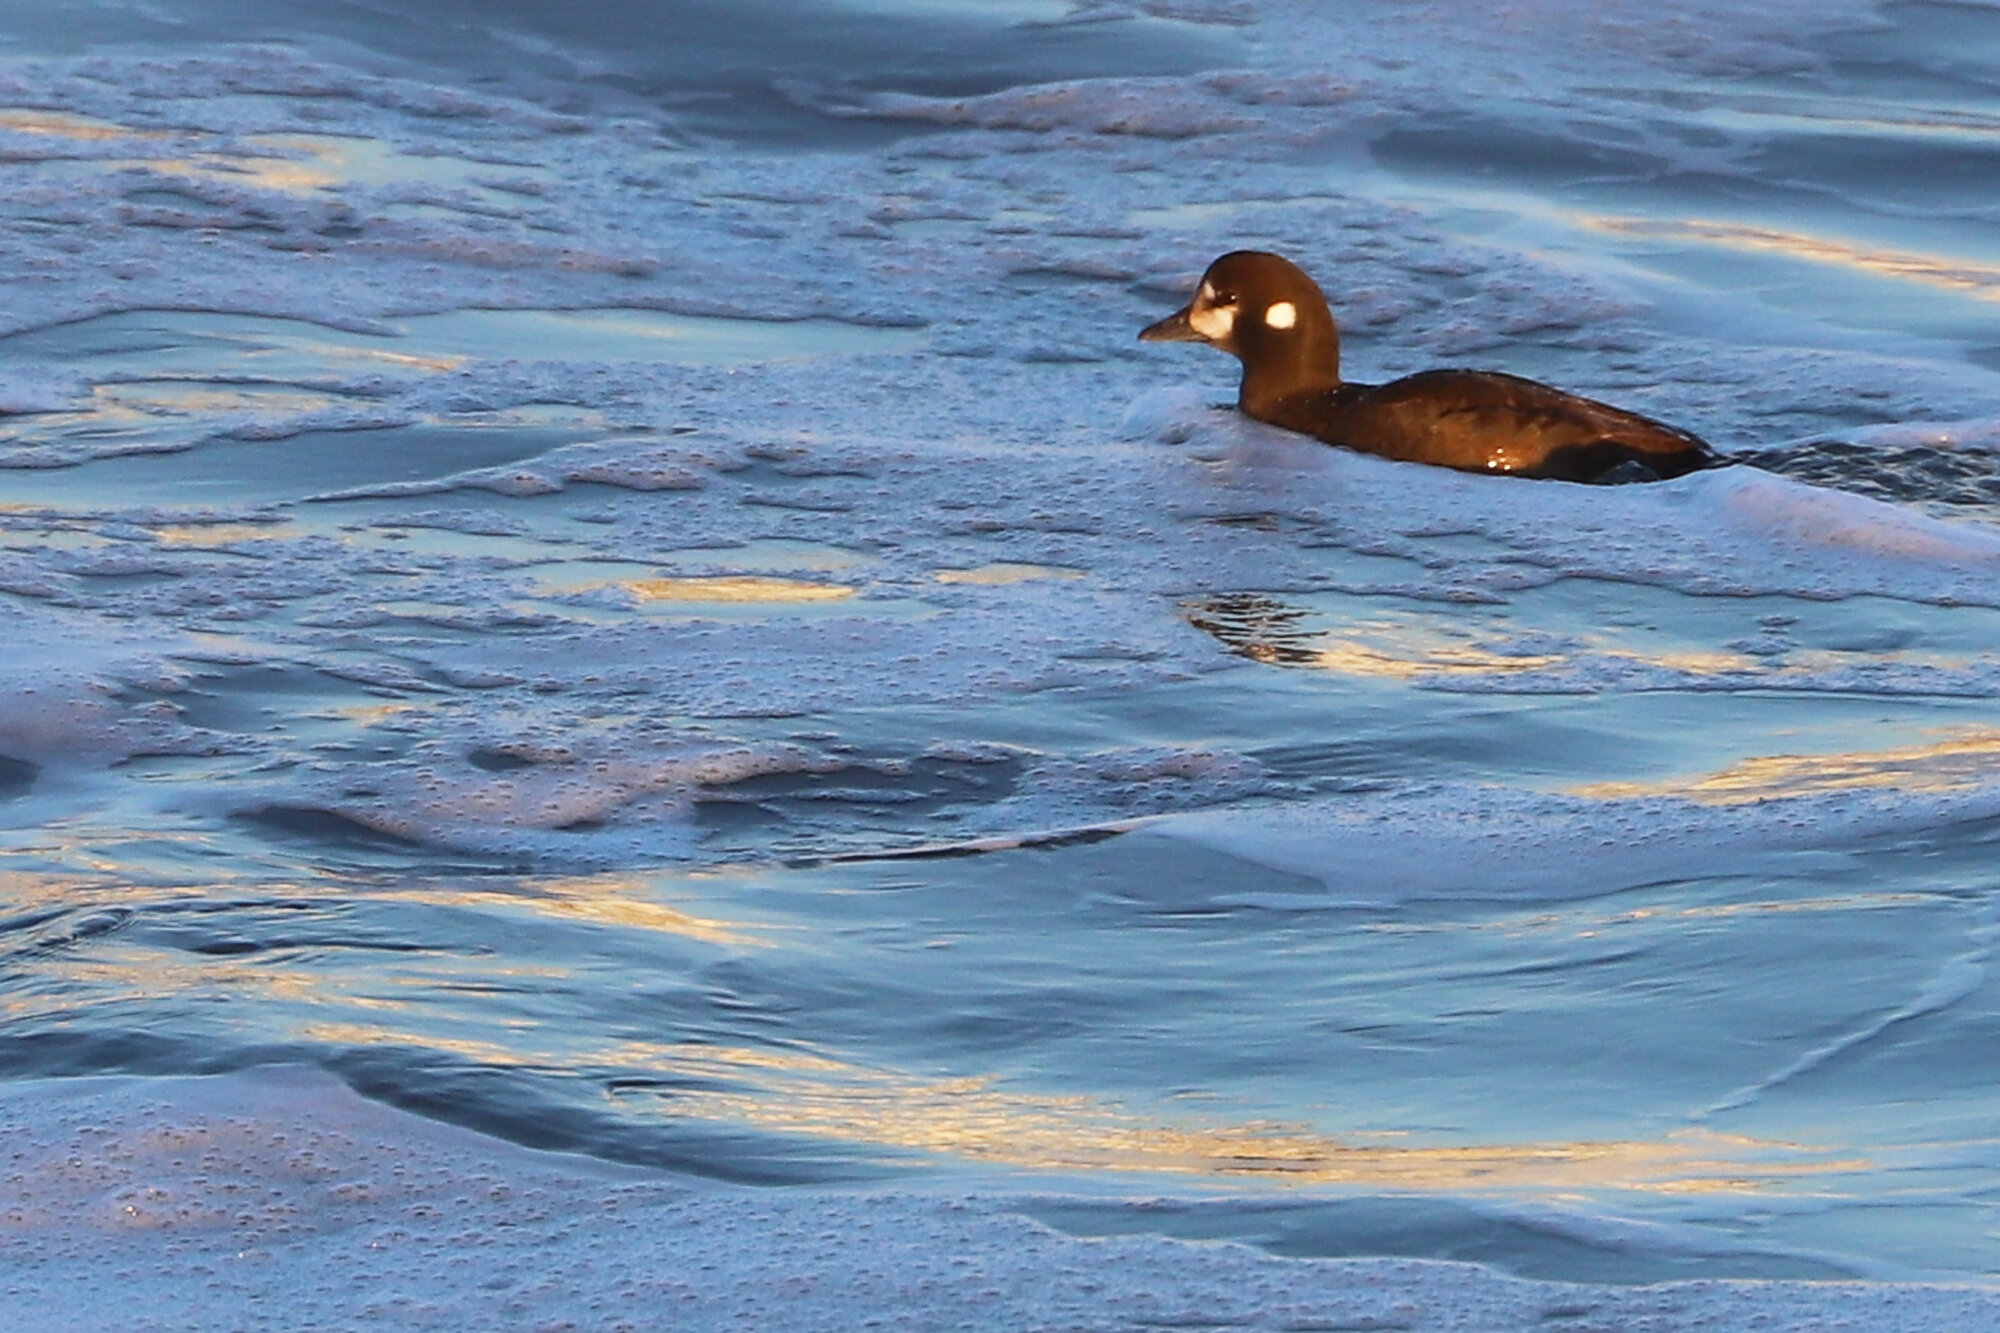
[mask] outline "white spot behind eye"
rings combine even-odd
[[[1296,322],[1296,308],[1291,302],[1276,302],[1265,311],[1265,321],[1269,327],[1281,330],[1292,328]]]

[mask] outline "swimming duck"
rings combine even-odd
[[[1238,406],[1249,417],[1357,451],[1474,472],[1587,482],[1668,479],[1718,462],[1709,445],[1687,432],[1631,412],[1503,372],[1449,369],[1423,371],[1375,387],[1341,380],[1337,329],[1322,291],[1306,273],[1278,254],[1238,250],[1213,261],[1188,306],[1139,332],[1141,341],[1197,341],[1230,353],[1244,364]]]

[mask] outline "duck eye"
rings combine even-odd
[[[1218,306],[1233,306],[1238,302],[1235,293],[1226,291],[1218,291],[1211,297],[1212,303]]]

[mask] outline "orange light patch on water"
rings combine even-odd
[[[1598,663],[1622,663],[1707,677],[1739,676],[1778,684],[1849,665],[1854,655],[1843,650],[1792,648],[1773,659],[1729,649],[1653,648],[1595,634],[1530,651],[1511,652],[1505,631],[1488,634],[1421,616],[1381,617],[1326,631],[1314,626],[1329,617],[1258,593],[1184,604],[1189,622],[1213,635],[1230,650],[1255,661],[1295,668],[1325,670],[1358,677],[1401,680],[1446,676],[1478,676],[1587,668]],[[1876,659],[1927,665],[1942,670],[1965,669],[1977,660],[1965,655],[1895,650],[1874,655]]]
[[[165,132],[139,130],[91,117],[34,109],[0,109],[0,130],[59,137],[83,141],[102,141],[122,139],[160,139],[170,137]]]
[[[364,727],[387,723],[418,711],[415,705],[398,702],[375,703],[371,702],[342,705],[327,710],[330,715],[342,717]]]
[[[1483,1188],[1613,1188],[1677,1194],[1754,1191],[1788,1178],[1866,1169],[1866,1162],[1799,1146],[1690,1130],[1655,1141],[1563,1142],[1422,1147],[1343,1139],[1297,1127],[1258,1122],[1203,1126],[1154,1125],[1083,1097],[1005,1093],[985,1077],[925,1080],[813,1058],[772,1060],[764,1053],[684,1045],[652,1053],[648,1063],[730,1086],[644,1090],[675,1116],[725,1120],[770,1131],[947,1155],[1029,1169],[1163,1173],[1231,1178],[1280,1178],[1288,1183],[1452,1191]]]
[[[1420,634],[1402,634],[1332,641],[1322,640],[1310,665],[1344,674],[1401,679],[1444,673],[1468,673],[1517,672],[1559,665],[1566,659],[1551,655],[1505,655]]]
[[[1845,267],[1874,275],[1966,293],[1982,300],[2000,300],[2000,267],[1912,252],[1875,248],[1814,235],[1705,219],[1680,220],[1601,217],[1585,217],[1582,224],[1594,230],[1654,239],[1701,242],[1742,250],[1783,254],[1797,259]]]
[[[649,579],[611,581],[600,586],[622,586],[643,601],[758,603],[795,603],[839,600],[853,596],[857,590],[850,586],[764,576],[718,576],[714,577],[665,577]]]
[[[532,1053],[493,1042],[445,1037],[434,1033],[407,1032],[350,1023],[329,1022],[301,1024],[296,1033],[301,1039],[342,1047],[366,1047],[372,1045],[406,1046],[415,1049],[448,1052],[478,1063],[501,1067],[516,1067],[537,1062],[539,1057]]]
[[[738,923],[686,913],[650,898],[650,881],[641,875],[603,875],[533,880],[534,893],[510,899],[506,902],[540,914],[676,935],[706,943],[728,947],[762,947],[766,942]],[[477,893],[449,894],[424,893],[415,895],[425,901],[454,903],[491,910],[497,903],[490,891]]]
[[[220,547],[244,542],[277,539],[290,535],[290,521],[266,524],[214,524],[160,527],[152,530],[157,539],[166,544],[196,547]]]
[[[696,1066],[715,1074],[727,1074],[730,1070],[755,1069],[824,1074],[850,1073],[851,1067],[833,1059],[801,1051],[764,1048],[699,1044],[690,1042],[657,1042],[631,1041],[610,1050],[593,1053],[595,1058],[620,1067],[660,1069],[669,1066],[680,1069]]]
[[[100,415],[113,419],[130,419],[134,414],[184,416],[245,412],[280,412],[298,414],[324,411],[344,405],[350,400],[283,385],[215,385],[192,381],[155,380],[96,386],[92,391]]]
[[[1736,129],[1803,131],[1816,135],[1834,131],[1846,136],[1858,132],[1871,136],[1953,140],[1989,143],[2000,134],[2000,123],[1979,111],[1938,106],[1915,107],[1901,104],[1814,96],[1809,102],[1797,98],[1747,96],[1734,99],[1735,104],[1710,108],[1701,118],[1709,124]]]
[[[269,151],[253,155],[241,153],[206,153],[180,158],[152,159],[106,165],[148,168],[170,174],[250,186],[295,194],[308,194],[360,178],[364,173],[358,159],[365,154],[388,161],[401,157],[384,144],[326,136],[259,135],[243,141]]]
[[[299,194],[307,193],[338,184],[342,178],[317,160],[303,161],[282,157],[205,154],[195,157],[176,159],[156,159],[130,165],[142,165],[161,172]]]
[[[1598,783],[1571,789],[1573,794],[1606,799],[1625,799],[1656,796],[1681,796],[1706,805],[1746,804],[1773,798],[1869,789],[1917,792],[1946,792],[1990,785],[2000,776],[2000,731],[1978,730],[1928,745],[1869,752],[1843,752],[1831,754],[1754,756],[1707,775],[1672,778],[1650,783]]]

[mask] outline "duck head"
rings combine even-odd
[[[1295,397],[1332,390],[1340,385],[1338,333],[1323,293],[1308,275],[1285,258],[1268,252],[1233,251],[1209,265],[1190,304],[1138,333],[1143,342],[1201,342],[1236,356],[1245,367],[1238,404],[1252,416],[1261,416],[1260,408]]]

